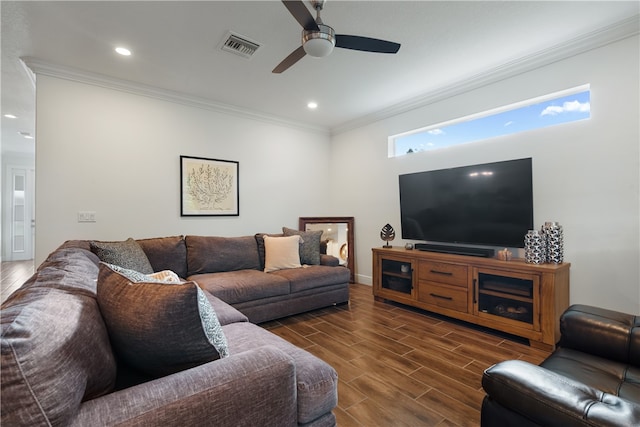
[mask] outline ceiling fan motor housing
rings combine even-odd
[[[335,37],[335,33],[332,27],[319,23],[317,24],[321,31],[309,30],[302,30],[302,44],[306,53],[311,56],[316,57],[323,57],[329,55],[332,51],[335,45],[336,40]]]

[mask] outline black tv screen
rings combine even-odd
[[[525,235],[533,226],[532,158],[521,159],[407,174],[399,176],[402,239],[507,247],[523,247]]]

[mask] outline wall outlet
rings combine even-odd
[[[96,212],[94,211],[79,211],[78,214],[78,222],[96,222]]]

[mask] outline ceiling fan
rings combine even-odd
[[[302,35],[302,45],[295,50],[273,69],[272,73],[281,73],[289,68],[306,55],[317,57],[323,57],[329,55],[334,47],[371,52],[396,54],[401,44],[383,40],[359,36],[335,34],[333,28],[323,23],[320,15],[326,0],[311,0],[312,5],[318,14],[315,20],[301,0],[281,0],[288,10],[303,28]]]

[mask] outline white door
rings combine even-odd
[[[9,235],[7,255],[8,261],[28,260],[34,258],[35,219],[34,212],[35,170],[27,167],[9,166],[9,179],[7,180],[10,187],[9,195],[10,199],[9,203],[10,207],[9,218]]]

